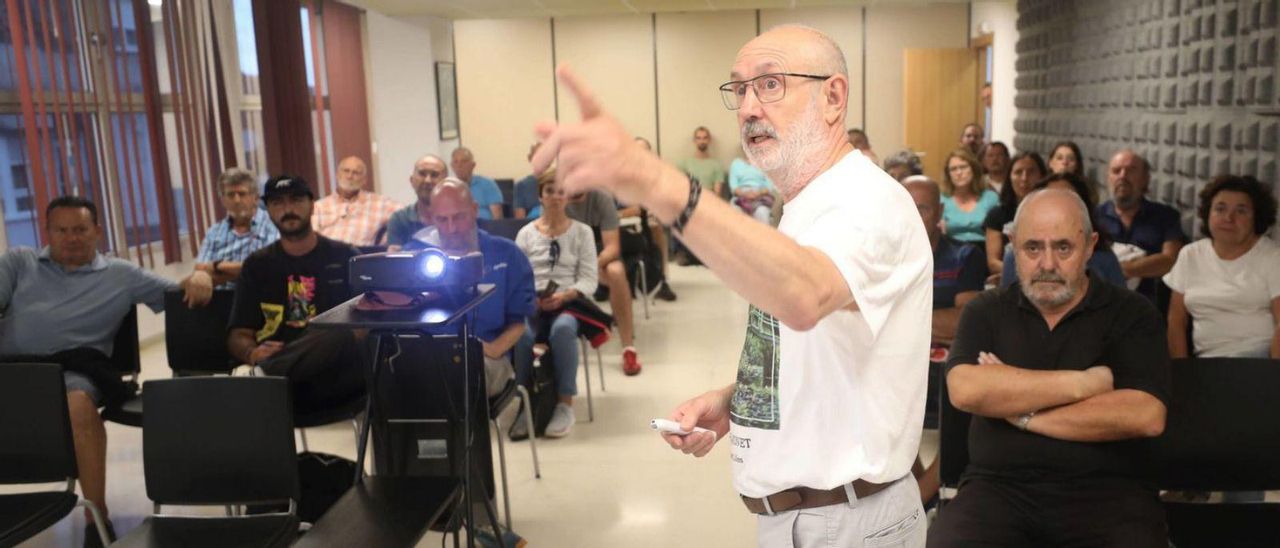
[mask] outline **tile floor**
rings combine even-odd
[[[607,392],[598,391],[598,380],[593,369],[595,422],[588,422],[582,374],[576,406],[578,422],[571,437],[539,443],[542,479],[535,479],[526,442],[507,444],[508,470],[515,530],[534,547],[644,547],[667,546],[736,547],[755,545],[755,524],[732,490],[729,461],[722,445],[700,460],[672,451],[648,427],[649,419],[666,416],[676,404],[703,391],[733,382],[745,326],[746,305],[704,268],[671,266],[671,280],[679,301],[653,305],[646,321],[639,301],[635,301],[637,344],[645,370],[637,377],[624,377],[620,367],[620,347],[613,341],[603,348]],[[143,482],[140,430],[108,423],[108,500],[117,531],[123,535],[152,511]],[[349,426],[340,424],[307,431],[311,449],[354,458],[355,450]],[[32,547],[79,547],[82,541],[83,520],[78,512],[23,545]],[[162,342],[143,349],[144,379],[168,376]],[[923,451],[931,458],[936,446],[936,436],[926,431]],[[434,533],[425,537],[418,546],[438,546],[442,538]]]

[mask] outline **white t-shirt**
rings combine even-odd
[[[1223,260],[1214,252],[1210,238],[1202,239],[1182,248],[1173,269],[1162,279],[1171,289],[1183,294],[1185,305],[1194,323],[1193,336],[1196,355],[1206,357],[1267,357],[1275,328],[1275,322],[1271,310],[1271,301],[1280,295],[1280,246],[1264,235],[1246,254],[1232,261]]]
[[[798,486],[828,490],[857,479],[878,483],[889,482],[907,475],[918,451],[925,401],[931,320],[933,260],[929,242],[913,200],[903,187],[861,154],[849,154],[787,203],[778,229],[802,245],[817,248],[833,260],[848,285],[860,311],[834,311],[807,332],[794,331],[752,306],[731,409],[730,449],[736,489],[745,496],[760,497]]]

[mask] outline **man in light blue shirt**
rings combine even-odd
[[[66,196],[50,201],[45,214],[49,245],[38,251],[28,248],[14,248],[0,255],[0,307],[4,317],[0,327],[0,361],[15,361],[57,363],[63,367],[81,488],[86,499],[96,504],[107,517],[105,501],[106,435],[98,407],[116,404],[129,396],[128,388],[110,364],[115,334],[126,315],[136,304],[147,304],[154,312],[163,310],[165,290],[183,287],[189,307],[203,305],[210,298],[208,273],[198,270],[178,284],[123,260],[107,257],[97,251],[101,235],[95,204],[80,197]],[[86,537],[92,543],[100,539],[90,524]]]
[[[218,192],[227,216],[210,227],[201,245],[197,259],[196,269],[210,274],[214,284],[222,288],[230,289],[234,287],[234,281],[239,275],[243,261],[254,252],[276,241],[281,236],[265,211],[257,207],[259,188],[252,173],[239,168],[230,168],[218,177]]]
[[[503,219],[503,205],[505,201],[499,188],[494,180],[487,177],[473,174],[476,164],[473,154],[468,148],[460,147],[453,151],[451,158],[451,164],[455,177],[469,185],[471,195],[478,206],[478,219]]]

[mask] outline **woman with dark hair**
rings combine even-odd
[[[1081,198],[1088,210],[1093,231],[1099,236],[1086,265],[1087,269],[1103,280],[1118,287],[1127,288],[1120,264],[1116,256],[1111,250],[1111,241],[1105,232],[1098,229],[1096,205],[1090,194],[1090,183],[1081,176],[1071,173],[1055,173],[1036,183],[1032,192],[1048,188],[1074,191]],[[1000,286],[1005,287],[1017,280],[1014,251],[1011,247],[1004,256]]]
[[[958,148],[950,153],[945,160],[943,176],[939,186],[942,194],[943,216],[946,234],[952,238],[961,242],[980,246],[985,241],[982,224],[988,212],[998,204],[998,199],[995,193],[985,188],[982,183],[983,169],[977,157],[966,148]]]
[[[1172,291],[1168,315],[1168,343],[1171,357],[1205,356],[1210,357],[1280,357],[1280,247],[1264,234],[1276,223],[1277,203],[1269,187],[1252,177],[1224,175],[1215,179],[1200,192],[1198,213],[1205,238],[1183,247],[1172,270],[1162,278]],[[1192,348],[1187,339],[1188,321],[1194,321]]]
[[[1000,191],[1000,205],[988,212],[983,224],[986,242],[986,253],[989,272],[998,277],[1002,270],[1004,252],[1012,234],[1012,224],[1018,205],[1026,195],[1031,192],[1035,184],[1049,174],[1042,156],[1034,152],[1021,152],[1012,159],[1008,181]]]
[[[1053,173],[1072,173],[1082,177],[1084,176],[1084,160],[1078,145],[1072,141],[1061,141],[1055,145],[1051,151],[1048,161],[1049,170]]]

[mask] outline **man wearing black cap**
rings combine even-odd
[[[267,180],[263,198],[272,221],[281,234],[280,240],[252,254],[243,264],[236,290],[227,348],[237,360],[259,367],[267,374],[288,377],[293,388],[295,411],[306,413],[347,403],[364,394],[362,354],[356,334],[348,331],[318,331],[307,329],[311,318],[351,298],[352,294],[347,280],[348,260],[359,252],[349,245],[322,236],[313,231],[311,221],[315,195],[303,178],[284,175]]]

